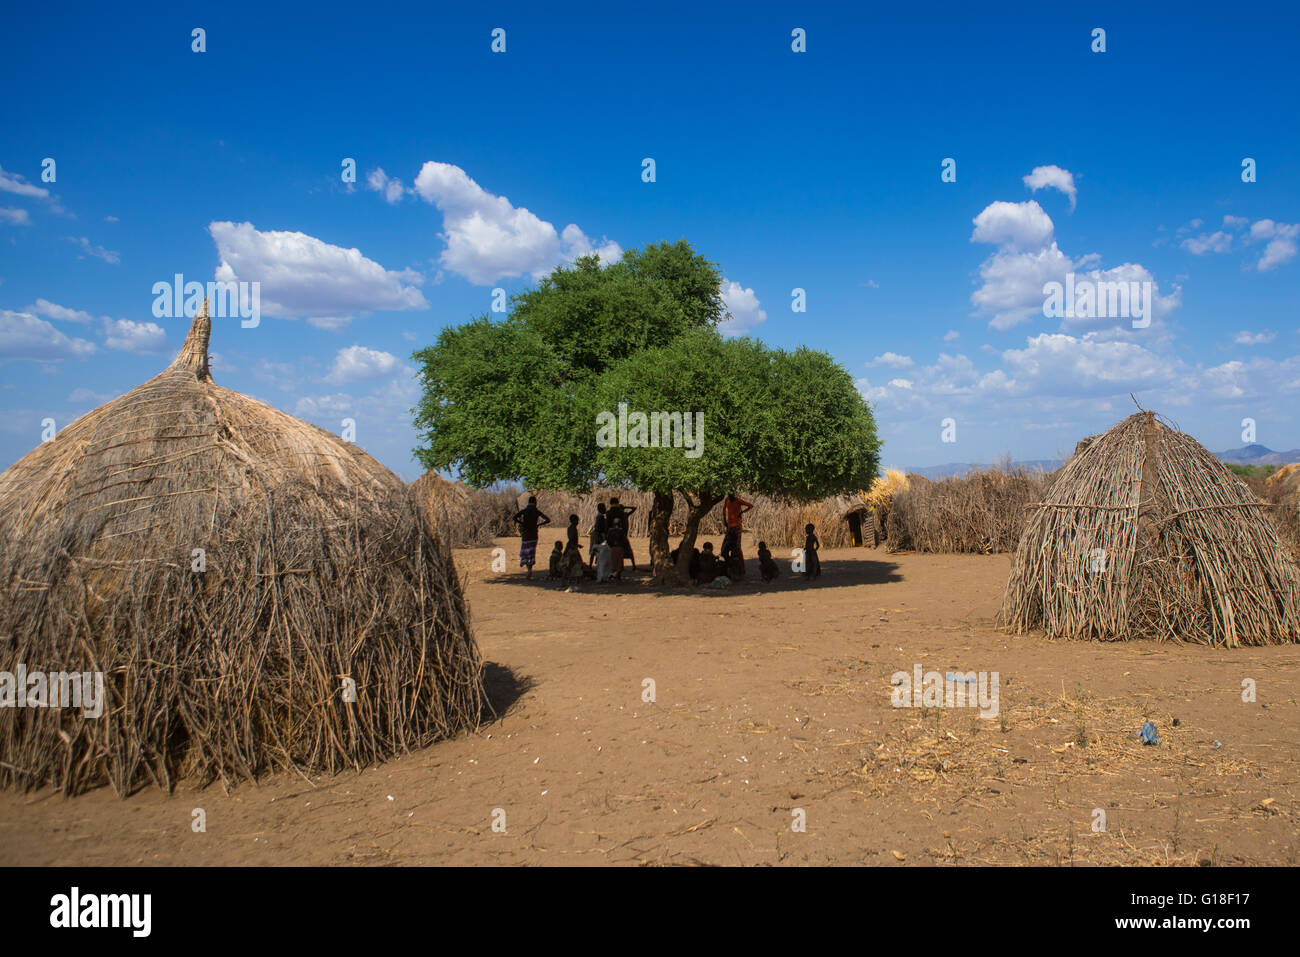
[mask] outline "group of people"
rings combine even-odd
[[[580,545],[579,516],[570,514],[564,542],[557,541],[549,559],[549,578],[575,584],[592,571],[597,581],[621,580],[625,561],[638,570],[628,536],[629,518],[637,506],[623,506],[615,495],[608,504],[598,503],[595,521],[589,533],[590,555],[584,560]],[[693,548],[688,566],[693,584],[707,584],[724,575],[734,582],[745,578],[745,561],[742,549],[743,517],[754,506],[730,491],[723,500],[725,531],[720,554],[714,554],[712,542],[705,542],[702,548]],[[521,536],[520,564],[525,570],[525,579],[532,579],[540,528],[551,524],[551,519],[538,509],[536,496],[529,496],[527,505],[511,518]],[[805,526],[804,576],[812,580],[820,575],[819,546],[814,524]],[[758,542],[758,555],[761,577],[765,583],[778,577],[779,568],[765,542]],[[680,545],[670,553],[674,564],[679,561]]]
[[[611,497],[609,504],[599,503],[595,522],[590,532],[590,556],[584,561],[580,545],[579,516],[570,514],[564,542],[557,541],[549,558],[549,574],[551,578],[575,582],[581,580],[585,569],[595,569],[598,580],[621,580],[624,563],[629,562],[634,572],[638,568],[628,537],[628,518],[638,507],[621,505],[618,497]],[[521,539],[520,564],[525,570],[525,579],[532,579],[540,528],[551,524],[551,519],[537,507],[536,496],[530,495],[526,506],[512,517],[512,522],[518,527]],[[597,566],[608,562],[608,571]]]

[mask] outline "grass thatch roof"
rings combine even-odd
[[[478,721],[482,708],[481,665],[454,567],[435,543],[401,480],[358,448],[334,435],[214,383],[208,371],[209,320],[205,305],[174,362],[154,379],[75,421],[0,475],[0,671],[102,672],[107,702],[99,719],[70,708],[0,708],[0,783],[17,787],[55,786],[70,794],[106,782],[123,794],[150,781],[167,788],[182,774],[227,781],[281,768],[330,771],[360,766],[456,732]]]
[[[431,470],[407,486],[438,540],[447,547],[460,548],[492,544],[495,537],[506,532],[509,518],[517,509],[508,507],[514,502],[510,495],[499,492],[486,492],[466,487],[463,483],[451,481]]]
[[[1148,637],[1225,646],[1271,644],[1300,641],[1300,572],[1283,548],[1264,504],[1234,475],[1194,439],[1158,421],[1153,413],[1140,411],[1084,446],[1061,470],[1047,493],[1048,501],[1036,503],[1022,535],[1001,612],[1002,621],[1021,630],[1042,628],[1051,636],[1113,640]]]

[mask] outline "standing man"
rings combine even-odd
[[[630,542],[628,538],[629,516],[637,510],[636,506],[624,506],[620,504],[618,497],[611,497],[609,507],[606,514],[609,530],[617,526],[622,529],[622,537],[624,556],[631,562],[632,570],[636,571],[636,562],[631,550]]]
[[[744,560],[741,548],[742,526],[742,515],[753,508],[752,504],[738,497],[734,491],[729,491],[724,500],[724,517],[726,529],[721,555],[725,563],[733,554],[739,559],[741,575],[744,575]]]
[[[527,506],[512,516],[512,521],[518,526],[521,538],[520,565],[526,569],[526,580],[530,580],[535,562],[539,526],[550,524],[551,520],[538,509],[535,495],[529,495]]]

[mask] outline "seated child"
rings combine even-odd
[[[745,575],[745,570],[742,556],[739,549],[732,549],[723,561],[726,576],[733,581],[740,581],[744,579]]]
[[[700,559],[700,568],[698,578],[698,584],[707,584],[713,581],[719,573],[719,563],[718,558],[713,551],[713,544],[705,541]]]
[[[764,582],[769,582],[776,578],[779,573],[779,569],[768,548],[765,541],[759,541],[758,553],[761,575]]]
[[[557,580],[562,578],[561,565],[562,553],[563,547],[561,542],[557,541],[549,557],[549,562],[548,579]]]
[[[601,542],[594,549],[594,560],[597,583],[603,583],[609,580],[612,574],[612,550],[607,542]]]
[[[805,526],[806,537],[804,549],[805,571],[805,577],[810,580],[820,576],[820,564],[818,556],[819,542],[814,530],[814,524],[810,523]]]
[[[580,546],[575,537],[569,547],[564,550],[561,563],[566,584],[570,587],[574,587],[582,581],[584,564]],[[576,524],[572,527],[576,528]]]
[[[610,526],[607,533],[607,542],[611,551],[611,557],[612,579],[621,581],[625,551],[627,544],[626,531],[619,525],[615,524]]]

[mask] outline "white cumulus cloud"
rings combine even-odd
[[[894,368],[906,368],[914,366],[914,362],[911,357],[891,352],[887,352],[876,356],[866,364],[869,367],[884,366]]]
[[[44,199],[49,197],[49,190],[28,183],[24,177],[18,174],[8,173],[0,166],[0,191],[6,192],[21,196]]]
[[[1250,230],[1250,242],[1266,242],[1265,250],[1256,267],[1260,271],[1267,271],[1294,258],[1297,253],[1297,236],[1300,236],[1300,224],[1279,223],[1269,219],[1263,219],[1252,224]]]
[[[338,351],[329,373],[325,377],[325,381],[340,384],[364,381],[385,377],[405,368],[397,357],[387,352],[370,349],[357,344]]]
[[[753,289],[744,287],[736,282],[724,279],[722,286],[722,295],[727,311],[731,313],[731,317],[719,324],[719,331],[725,336],[738,336],[746,334],[765,322],[767,315]]]
[[[1269,331],[1265,331],[1257,333],[1251,332],[1246,329],[1237,333],[1234,337],[1233,341],[1237,344],[1251,346],[1270,343],[1276,339],[1276,333]]]
[[[1049,281],[1063,282],[1066,273],[1074,269],[1074,263],[1052,242],[1048,247],[1035,251],[1000,250],[980,266],[981,285],[972,295],[972,302],[980,312],[991,314],[990,327],[1003,331],[1042,313],[1044,300],[1043,287]]]
[[[122,319],[105,321],[106,347],[110,349],[145,354],[155,354],[165,351],[167,344],[166,333],[162,327],[152,322],[139,322]]]
[[[398,311],[428,309],[428,303],[419,287],[425,278],[413,269],[393,271],[368,258],[357,249],[332,245],[302,232],[268,230],[260,231],[248,222],[213,221],[208,227],[222,261],[215,274],[216,280],[261,282],[261,311],[270,316],[314,320],[324,328],[337,328],[347,323],[357,312],[373,310]]]
[[[406,191],[401,180],[388,177],[383,168],[379,167],[369,173],[367,177],[367,187],[371,190],[381,193],[388,204],[396,204],[401,200]]]
[[[1204,234],[1194,237],[1189,237],[1181,243],[1181,247],[1196,255],[1203,255],[1207,253],[1221,253],[1230,251],[1233,237],[1231,233],[1220,230],[1210,234]]]
[[[1052,220],[1035,200],[1017,203],[994,201],[973,220],[975,227],[970,241],[1022,249],[1041,249],[1052,239],[1054,228]]]
[[[69,241],[80,247],[85,255],[89,255],[100,259],[109,264],[120,265],[120,256],[118,252],[109,250],[102,246],[91,242],[87,237],[64,237]]]
[[[0,359],[22,359],[44,361],[86,357],[96,352],[96,345],[84,339],[68,337],[48,322],[30,313],[0,310]]]
[[[1054,188],[1069,197],[1071,210],[1075,210],[1077,198],[1077,191],[1072,173],[1056,165],[1036,166],[1030,174],[1022,177],[1026,187],[1035,192],[1043,188]]]
[[[1152,281],[1155,318],[1161,318],[1181,303],[1177,286],[1172,294],[1161,297],[1150,272],[1139,264],[1127,263],[1105,270],[1097,269],[1099,254],[1088,254],[1074,260],[1062,251],[1053,237],[1054,229],[1052,221],[1036,202],[1012,203],[998,201],[987,206],[974,220],[975,228],[970,241],[997,245],[999,249],[980,265],[980,284],[970,298],[979,313],[990,315],[990,328],[1004,331],[1044,313],[1045,285],[1059,282],[1064,288],[1067,274],[1075,272],[1076,278],[1097,281]],[[1068,331],[1128,325],[1131,319],[1110,317],[1086,323],[1068,320],[1062,321],[1062,329]]]
[[[605,239],[596,244],[574,223],[560,231],[525,208],[513,206],[506,197],[489,193],[457,166],[430,160],[424,164],[414,182],[414,191],[443,214],[443,239],[447,245],[439,260],[441,266],[477,285],[488,285],[501,279],[526,275],[538,280],[557,266],[595,252],[606,265],[622,257],[619,244]]]
[[[39,297],[26,311],[47,318],[62,321],[81,323],[91,323],[96,318],[86,311],[73,309],[56,304]]]

